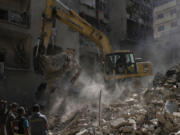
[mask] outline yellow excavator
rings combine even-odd
[[[47,55],[48,50],[49,46],[53,44],[52,38],[54,29],[55,29],[56,25],[56,20],[58,20],[62,22],[68,26],[81,34],[92,41],[95,42],[99,50],[100,54],[100,62],[102,67],[101,68],[103,71],[105,80],[113,80],[130,78],[143,77],[152,75],[152,66],[151,62],[140,61],[136,61],[136,60],[132,51],[128,50],[121,50],[113,52],[111,48],[111,46],[107,37],[105,34],[94,27],[76,13],[71,9],[70,9],[60,1],[58,0],[46,0],[46,7],[41,19],[41,28],[39,41],[36,47],[34,55],[35,64],[35,71],[39,72],[41,71],[40,66],[39,66],[41,62],[39,60],[40,56],[45,55]]]

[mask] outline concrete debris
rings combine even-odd
[[[47,109],[48,104],[49,104],[53,103],[55,98],[57,98],[57,95],[61,95],[62,96],[58,98],[61,98],[66,97],[69,89],[74,86],[81,72],[81,67],[79,63],[74,50],[69,48],[67,49],[62,51],[56,54],[42,56],[41,61],[43,66],[43,70],[45,81],[44,86],[41,84],[39,88],[36,93],[37,102],[43,106],[46,106]],[[39,96],[37,96],[37,95],[41,95]]]
[[[168,100],[167,100],[165,104],[164,111],[165,112],[170,113],[177,112],[178,108],[177,104],[175,102]]]
[[[108,105],[103,105],[101,120],[101,126],[98,125],[98,109],[87,109],[89,108],[83,109],[79,112],[79,118],[71,121],[71,125],[65,126],[63,130],[59,131],[59,135],[74,135],[72,134],[79,135],[180,135],[180,88],[179,86],[180,82],[179,77],[180,79],[180,65],[174,67],[167,71],[165,75],[158,73],[153,82],[155,86],[152,88],[145,89],[137,94],[136,91],[132,91],[131,96],[122,101],[119,100],[115,103]],[[58,133],[53,129],[51,132],[55,135]],[[155,80],[158,80],[157,84]]]
[[[128,122],[126,122],[124,118],[120,118],[111,122],[111,126],[114,128],[118,128],[124,126],[128,124]]]
[[[162,86],[162,84],[166,81],[166,77],[161,73],[158,72],[155,76],[153,82],[153,86],[155,86],[153,87]]]

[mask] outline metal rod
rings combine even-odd
[[[101,102],[102,90],[100,90],[99,97],[99,128],[101,125]]]

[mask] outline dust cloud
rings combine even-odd
[[[104,81],[103,75],[99,73],[97,73],[92,79],[86,72],[82,72],[74,88],[72,89],[73,88],[66,89],[67,94],[59,95],[58,96],[58,91],[56,94],[52,95],[53,99],[53,102],[51,102],[51,107],[49,113],[51,115],[55,114],[59,116],[61,116],[61,122],[65,122],[69,118],[84,107],[92,108],[92,110],[97,111],[98,111],[99,97],[100,90],[102,90],[102,104],[106,105],[110,104],[119,100],[122,100],[129,96],[128,94],[135,90],[130,84],[130,82],[125,82],[117,83],[113,85],[115,87],[111,87],[111,89],[108,88]],[[58,83],[61,84],[61,82]]]
[[[167,39],[162,39],[156,40],[151,38],[147,38],[147,39],[148,40],[139,42],[139,43],[136,48],[135,51],[136,54],[141,57],[148,61],[152,62],[153,68],[153,75],[154,75],[158,72],[159,72],[163,73],[173,65],[179,63],[180,61],[180,56],[178,50],[180,49],[179,45],[179,41],[178,41],[177,37],[170,36],[171,37],[170,39],[168,35],[168,37],[165,38]]]

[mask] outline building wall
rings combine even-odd
[[[79,13],[81,17],[82,17],[89,23],[94,27],[105,33],[107,36],[107,30],[109,25],[108,18],[108,4],[109,0],[99,0],[99,6],[97,11],[96,4],[96,0],[80,0],[79,3]],[[96,66],[98,69],[99,65],[99,61],[98,59],[99,53],[97,45],[93,42],[80,35],[80,63],[83,68],[83,72],[84,70],[89,76],[93,77],[95,72],[96,70],[97,72]],[[98,12],[98,17],[97,15]]]
[[[41,16],[45,6],[45,0],[35,0],[31,0],[29,12],[30,14],[30,26],[26,28],[12,23],[8,23],[7,21],[0,21],[0,29],[10,33],[8,34],[13,36],[12,32],[13,33],[17,33],[14,35],[30,35],[31,39],[29,44],[27,44],[29,47],[29,52],[27,52],[26,56],[29,56],[30,60],[29,65],[27,68],[21,68],[17,66],[5,65],[6,66],[5,71],[5,78],[0,80],[0,98],[4,98],[10,100],[10,101],[27,102],[32,102],[32,101],[34,97],[34,93],[39,85],[43,80],[43,77],[34,73],[33,68],[33,47],[35,46],[40,33],[40,24]],[[76,32],[74,32],[62,23],[58,21],[57,26],[57,40],[56,44],[61,47],[64,48],[72,48],[76,49],[77,54],[79,54],[79,34]],[[72,8],[77,9],[76,7],[78,3],[74,0],[64,0],[65,4],[66,4],[70,7],[74,7]],[[9,37],[9,38],[8,44],[12,49],[15,44],[16,43],[12,41],[13,38]],[[14,50],[9,48],[10,49],[7,49],[8,54],[15,54],[13,51],[8,51],[10,50]],[[4,39],[0,41],[0,48],[2,47],[4,43]],[[9,7],[3,6],[3,8],[13,10],[11,6]],[[0,3],[1,7],[3,2],[7,3],[7,1],[5,0],[6,1],[1,0]],[[0,38],[3,38],[4,34],[1,33]],[[11,60],[11,61],[14,59],[12,55]]]
[[[117,0],[119,1],[114,0],[110,0],[109,3],[109,15],[109,23],[111,30],[109,34],[110,40],[113,45],[114,50],[115,49],[129,49],[134,51],[140,57],[141,54],[136,51],[142,44],[141,43],[150,38],[152,39],[153,31],[152,26],[152,1],[148,1],[128,0]]]
[[[154,6],[155,5],[153,13],[154,20],[153,21],[154,39],[153,46],[159,49],[156,50],[157,54],[157,57],[161,63],[166,63],[161,65],[164,65],[164,67],[174,64],[178,63],[180,59],[180,55],[179,54],[180,48],[179,44],[180,40],[179,41],[180,31],[180,23],[179,19],[180,19],[179,13],[180,9],[179,0],[168,0],[162,1],[164,0],[160,0],[155,2]],[[158,58],[159,57],[158,55],[160,55],[160,57],[161,59]]]
[[[111,30],[109,34],[110,40],[113,47],[114,48],[119,48],[120,46],[120,41],[125,39],[127,35],[127,21],[126,14],[127,16],[126,7],[126,0],[110,0],[109,3],[109,23]]]
[[[35,45],[40,33],[40,22],[41,16],[45,6],[45,0],[29,0],[25,1],[21,0],[17,0],[16,4],[13,0],[0,0],[0,8],[7,9],[13,11],[15,10],[22,15],[24,11],[28,10],[30,23],[26,25],[17,25],[17,23],[13,21],[8,22],[6,21],[0,21],[0,28],[1,32],[4,31],[15,38],[12,33],[15,33],[15,35],[28,35],[30,40],[29,43],[25,44],[28,49],[25,57],[30,57],[29,65],[25,68],[20,67],[16,66],[6,65],[5,74],[5,79],[0,81],[0,98],[9,98],[9,100],[21,102],[26,101],[32,101],[35,92],[39,84],[43,81],[43,77],[34,73],[33,68],[33,48]],[[100,11],[100,19],[102,22],[99,28],[108,35],[113,49],[119,49],[123,44],[124,48],[122,49],[132,49],[134,45],[138,44],[139,39],[136,42],[127,40],[128,36],[127,35],[128,29],[129,27],[127,22],[128,18],[127,9],[128,4],[127,0],[107,0],[108,3],[106,8]],[[81,37],[78,32],[75,32],[64,24],[58,21],[57,26],[57,38],[56,45],[60,46],[63,48],[74,48],[79,56],[83,61],[98,61],[98,51],[96,45],[91,42],[91,43],[87,40],[83,43]],[[81,5],[80,0],[60,0],[78,13],[85,12],[90,16],[95,18],[95,8],[90,8],[85,5]],[[16,44],[12,38],[8,37],[10,41],[4,42],[3,36],[6,34],[0,34],[2,40],[0,42],[0,48],[6,44],[12,48],[7,50],[12,50]],[[11,56],[11,61],[13,61],[15,53],[12,51],[8,51],[9,56]],[[81,41],[85,48],[79,46]],[[28,2],[30,2],[30,6],[26,6]],[[21,16],[17,21],[21,21]],[[134,22],[139,23],[136,19]],[[94,62],[94,66],[98,64]],[[21,3],[24,3],[19,5],[18,2]],[[86,65],[88,68],[90,67]],[[12,18],[9,19],[12,20]]]
[[[177,7],[176,0],[172,0],[172,1],[165,3],[162,5],[160,5],[156,7],[155,8],[153,13],[154,19],[153,28],[154,26],[154,37],[155,39],[160,38],[160,37],[173,32],[176,30],[178,24],[177,19]]]

